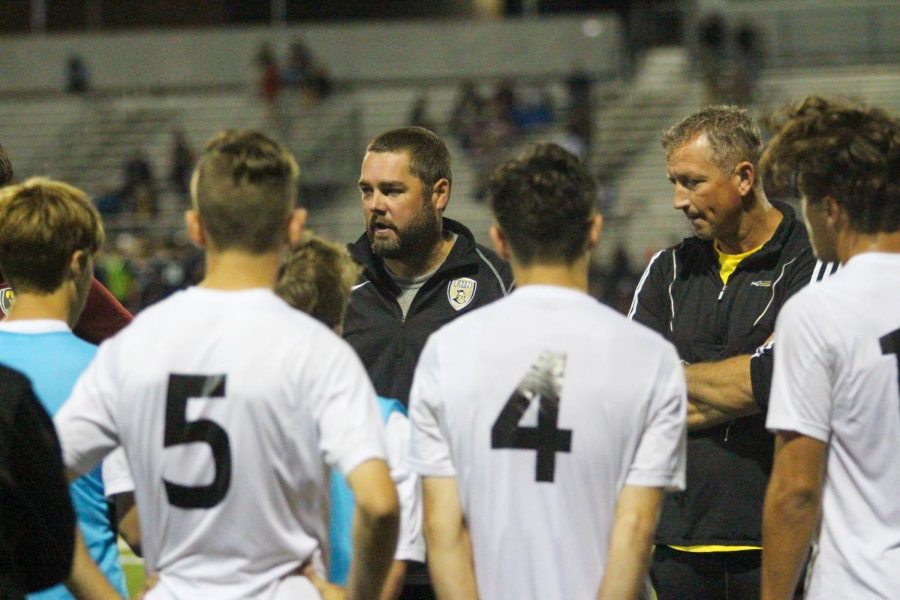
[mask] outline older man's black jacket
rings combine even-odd
[[[763,347],[774,330],[777,315],[787,299],[810,282],[816,262],[804,227],[788,204],[772,202],[785,215],[772,237],[760,250],[742,261],[724,286],[719,273],[719,264],[712,242],[693,237],[655,255],[641,279],[628,317],[652,328],[674,344],[682,360],[690,363],[714,361],[750,353],[753,396],[762,412],[715,427],[690,433],[688,440],[687,485],[684,493],[671,494],[666,498],[657,534],[658,543],[670,545],[760,546],[762,505],[772,463],[774,438],[764,429],[772,371],[771,347]]]

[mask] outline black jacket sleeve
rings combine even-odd
[[[27,379],[7,369],[0,371],[0,400],[11,412],[4,414],[2,432],[4,452],[3,477],[3,528],[4,544],[11,552],[10,561],[17,578],[28,592],[36,591],[61,582],[69,576],[74,549],[75,516],[69,494],[69,487],[64,472],[60,447],[52,421],[35,396]]]
[[[650,328],[668,338],[670,305],[668,298],[666,270],[667,261],[671,261],[671,257],[674,250],[670,249],[656,253],[646,268],[637,286],[628,315],[629,319],[642,324]]]
[[[777,331],[772,338],[751,356],[750,366],[752,390],[754,399],[764,414],[768,409],[774,362],[774,353],[776,345]],[[814,280],[814,272],[816,265],[816,261],[811,251],[807,251],[798,256],[795,268],[791,270],[791,275],[782,300],[778,308],[779,312],[784,303],[798,291]]]

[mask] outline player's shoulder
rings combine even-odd
[[[834,277],[808,284],[799,290],[786,301],[779,314],[779,326],[783,327],[785,323],[794,322],[824,323],[830,321],[830,303],[834,298],[845,294],[846,284],[839,278]]]

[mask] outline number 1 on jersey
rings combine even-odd
[[[566,358],[564,354],[543,352],[528,373],[518,385],[507,401],[492,427],[491,449],[520,449],[537,451],[535,480],[539,482],[553,482],[555,475],[555,460],[557,452],[571,453],[572,431],[557,428],[561,390]],[[520,422],[533,401],[538,403],[537,427],[521,427]]]
[[[879,340],[882,354],[894,354],[897,361],[898,369],[898,391],[900,391],[900,328],[878,339]]]

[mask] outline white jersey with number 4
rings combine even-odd
[[[560,287],[526,285],[507,297],[445,326],[429,339],[414,376],[410,413],[413,429],[410,463],[424,477],[456,477],[472,545],[479,595],[491,599],[587,599],[596,597],[604,572],[617,496],[625,484],[683,490],[685,473],[685,385],[683,371],[673,346],[652,331],[629,321],[585,294]]]
[[[900,373],[900,254],[866,253],[852,257],[837,274],[820,284],[803,289],[783,307],[776,325],[778,341],[767,427],[774,431],[793,431],[829,444],[817,556],[813,560],[807,598],[897,598],[900,593]]]
[[[385,456],[381,419],[372,387],[354,351],[331,331],[263,289],[229,292],[191,288],[145,310],[125,330],[103,345],[56,420],[67,466],[82,472],[121,442],[133,474],[147,572],[159,571],[161,580],[148,598],[319,598],[307,580],[292,574],[306,561],[320,562],[327,533],[327,463],[346,475],[364,461]]]

